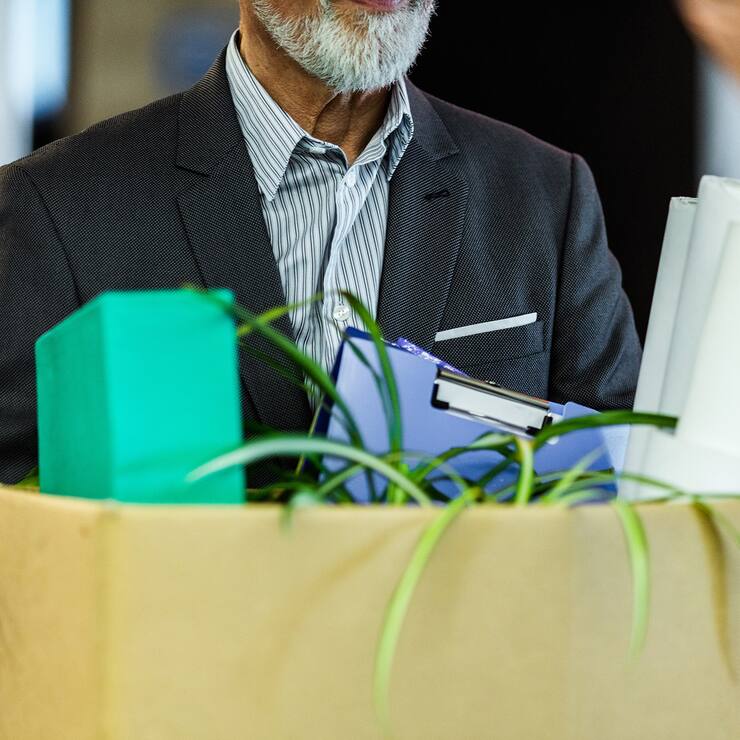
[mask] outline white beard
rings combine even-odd
[[[430,21],[436,7],[436,0],[410,0],[409,5],[401,10],[385,12],[374,12],[361,9],[345,12],[337,11],[331,0],[320,0],[320,11],[318,15],[295,19],[285,19],[278,15],[268,0],[253,0],[254,13],[277,45],[305,70],[339,93],[363,92],[387,87],[405,75],[413,65],[427,38]]]

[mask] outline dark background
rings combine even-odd
[[[518,126],[551,143],[584,156],[592,168],[603,200],[611,247],[622,265],[625,288],[634,306],[639,331],[644,338],[670,196],[696,193],[694,50],[670,2],[654,0],[596,3],[581,7],[553,4],[544,8],[533,4],[478,3],[441,0],[439,13],[433,22],[431,39],[411,77],[415,83],[427,91],[452,102]]]

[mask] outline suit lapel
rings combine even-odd
[[[468,197],[468,186],[456,171],[457,147],[426,97],[411,84],[407,83],[415,130],[414,136],[391,180],[390,196],[385,251],[378,306],[378,321],[385,337],[393,341],[401,335],[429,351],[441,323],[462,238]]]
[[[206,77],[183,96],[180,113],[178,166],[204,175],[178,196],[178,203],[185,230],[205,285],[210,288],[230,288],[234,293],[238,304],[256,314],[286,303],[281,281],[262,213],[258,189],[251,161],[242,137],[225,75],[223,53]],[[310,410],[305,393],[295,384],[303,381],[300,370],[258,333],[249,334],[239,353],[240,374],[245,388],[253,401],[262,423],[275,428],[297,430],[307,428],[310,422]],[[289,317],[285,315],[273,325],[285,335],[293,339]],[[260,354],[280,364],[292,381],[268,366]]]

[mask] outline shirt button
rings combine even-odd
[[[354,169],[350,169],[347,173],[345,180],[347,186],[351,188],[355,186],[356,182],[356,172]]]
[[[345,304],[340,303],[335,306],[332,313],[332,316],[335,321],[345,322],[349,319],[350,315],[350,308]]]
[[[318,145],[309,145],[308,148],[311,153],[319,155],[324,155],[327,151],[325,147]]]

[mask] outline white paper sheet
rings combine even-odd
[[[684,410],[676,433],[681,438],[712,447],[740,459],[740,351],[740,223],[732,223],[728,229],[717,276],[689,387]]]
[[[640,411],[659,412],[662,392],[670,348],[679,302],[697,201],[690,198],[673,198],[670,203],[669,212],[654,292],[634,408]]]
[[[638,385],[635,398],[634,410],[660,413],[661,398],[670,348],[679,301],[692,229],[696,210],[697,199],[681,197],[671,199],[654,292]],[[637,426],[631,429],[624,468],[628,472],[640,473],[643,457],[650,428]],[[630,489],[634,485],[629,481],[622,481],[619,487],[621,496],[632,497]]]
[[[683,411],[702,332],[709,308],[728,226],[731,221],[740,220],[740,181],[714,177],[704,177],[701,182],[697,207],[687,257],[661,397],[660,408],[662,412],[680,417]]]

